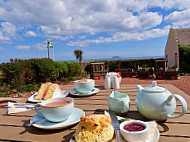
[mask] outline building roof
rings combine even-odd
[[[101,62],[97,63],[91,63],[91,65],[99,65],[104,64],[104,62]]]
[[[176,38],[178,43],[184,45],[190,45],[190,28],[183,28],[179,29],[173,29],[175,33]]]

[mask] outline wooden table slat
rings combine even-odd
[[[34,110],[26,112],[19,113],[11,116],[6,116],[6,109],[1,109],[0,112],[0,141],[7,141],[11,140],[20,141],[51,141],[49,142],[56,141],[61,141],[68,142],[74,133],[77,127],[77,125],[69,127],[70,128],[60,130],[50,131],[46,131],[38,129],[34,127],[25,127],[25,124],[29,122],[29,121],[36,113]],[[131,102],[130,108],[129,112],[124,116],[133,119],[137,119],[146,120],[143,116],[139,114],[136,108],[135,101],[136,96],[138,93],[135,85],[131,84],[122,84],[119,90],[112,89],[110,90],[104,90],[103,84],[95,87],[100,88],[100,92],[95,95],[87,97],[77,97],[69,96],[74,98],[75,107],[85,110],[85,115],[90,115],[96,113],[103,113],[108,107],[108,97],[112,91],[117,91],[128,94],[130,98]],[[170,84],[159,84],[159,86],[163,86],[173,93],[179,94],[185,98],[188,103],[188,109],[187,113],[183,116],[175,119],[169,119],[165,122],[159,123],[158,128],[161,134],[159,142],[190,142],[190,97],[182,91]],[[61,85],[61,88],[69,91],[75,87],[72,85]],[[181,105],[179,101],[177,101],[176,115],[181,112]],[[149,85],[143,85],[144,87]]]

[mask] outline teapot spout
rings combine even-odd
[[[142,91],[142,89],[145,89],[140,85],[136,85],[136,89],[137,87],[138,92]]]

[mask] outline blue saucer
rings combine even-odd
[[[83,94],[77,91],[76,89],[72,89],[70,92],[71,95],[78,96],[90,96],[95,94],[99,92],[100,90],[98,88],[94,88],[91,92],[87,94]]]
[[[85,115],[85,112],[82,110],[78,108],[74,108],[73,112],[71,114],[68,119],[62,122],[51,122],[45,119],[43,119],[43,116],[40,114],[35,115],[33,118],[30,120],[30,123],[34,122],[34,121],[38,121],[37,123],[33,124],[34,127],[36,127],[36,128],[45,129],[45,130],[56,130],[56,129],[62,129],[70,126],[73,125],[79,122],[81,117]],[[41,121],[40,119],[42,119]],[[38,121],[39,119],[40,121]]]

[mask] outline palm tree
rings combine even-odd
[[[83,52],[83,51],[79,49],[75,49],[74,51],[74,55],[75,55],[77,60],[79,60],[79,64],[81,65],[81,62],[83,58],[83,54],[82,56]]]

